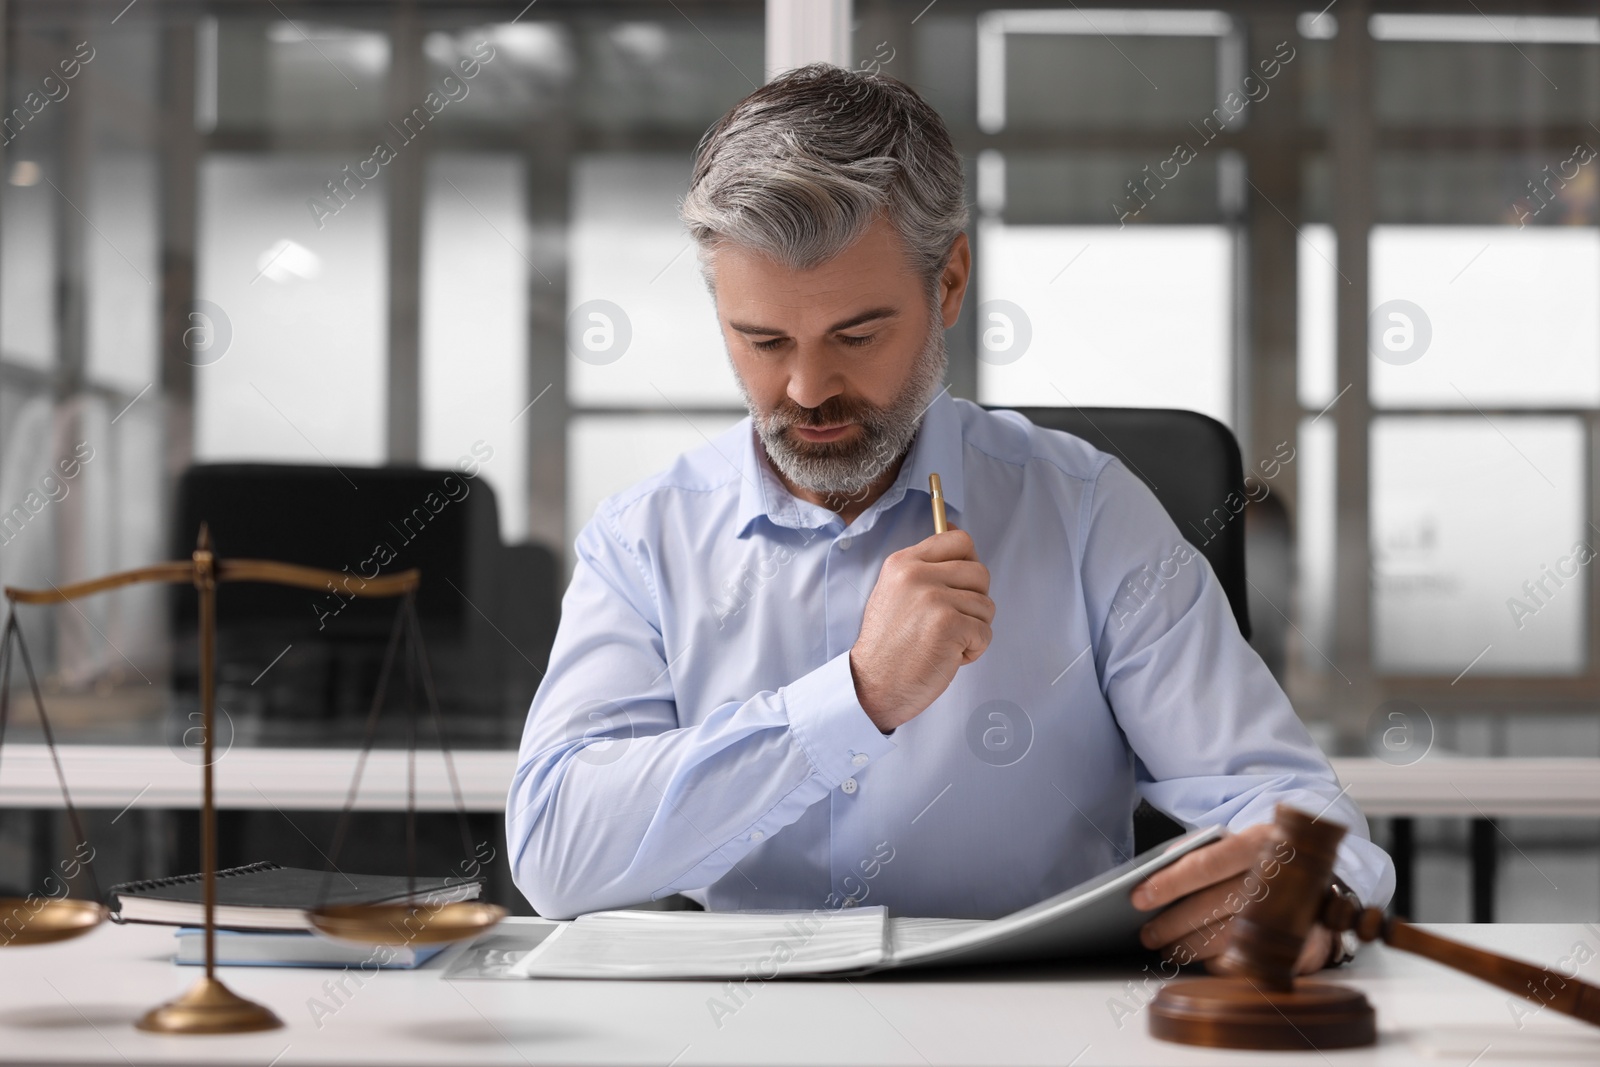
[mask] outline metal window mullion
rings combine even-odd
[[[393,465],[417,464],[421,461],[420,354],[421,238],[428,139],[419,137],[389,164],[388,245],[388,361],[386,443],[386,461]],[[388,112],[400,117],[421,104],[424,62],[420,17],[414,0],[397,5],[391,30],[393,61],[389,76]]]
[[[563,561],[562,588],[570,574],[572,564],[566,516],[569,423],[572,415],[568,395],[566,335],[572,170],[577,150],[577,133],[573,119],[577,101],[569,96],[550,121],[526,127],[521,148],[525,162],[526,222],[530,235],[529,254],[537,269],[528,272],[527,396],[522,402],[534,404],[518,417],[526,432],[527,481],[525,498],[515,504],[528,512],[528,539],[554,547]]]
[[[194,368],[184,357],[183,337],[196,291],[196,247],[198,216],[198,175],[203,143],[192,117],[195,113],[197,39],[195,22],[180,19],[163,28],[161,36],[161,97],[163,112],[158,135],[160,258],[160,310],[158,362],[161,392],[165,405],[162,419],[167,461],[162,515],[172,516],[178,475],[192,462],[194,426]]]
[[[1246,358],[1241,364],[1241,398],[1250,417],[1239,421],[1249,432],[1239,437],[1247,472],[1284,440],[1296,447],[1300,417],[1297,389],[1298,359],[1298,226],[1303,225],[1301,181],[1303,154],[1296,134],[1300,124],[1299,81],[1293,77],[1283,80],[1270,100],[1263,100],[1244,137],[1242,146],[1252,187],[1247,187],[1248,284],[1241,296],[1248,315]],[[1290,38],[1296,32],[1293,12],[1253,12],[1246,28],[1250,45]],[[1283,465],[1273,484],[1292,523],[1298,514],[1298,473],[1293,463]]]
[[[842,66],[850,66],[851,0],[765,0],[765,72],[767,81],[780,72],[815,61],[829,62]]]
[[[1596,476],[1600,469],[1595,450],[1600,447],[1600,413],[1591,409],[1582,415],[1585,434],[1585,469],[1582,481],[1586,495],[1586,527],[1583,533],[1583,541],[1593,551],[1600,551],[1600,497],[1596,490]],[[1587,630],[1584,643],[1586,658],[1582,677],[1591,685],[1600,681],[1600,561],[1591,561],[1587,568],[1588,578],[1586,589],[1588,600],[1584,617]]]
[[[1367,31],[1370,4],[1365,0],[1347,0],[1333,44],[1334,107],[1329,132],[1335,187],[1334,215],[1339,281],[1336,311],[1338,388],[1348,389],[1331,413],[1336,421],[1335,622],[1333,659],[1350,684],[1332,683],[1337,716],[1347,728],[1357,726],[1374,701],[1376,686],[1372,668],[1369,433],[1371,413],[1368,380],[1367,328],[1369,236],[1374,214],[1374,120],[1372,102],[1372,42]]]

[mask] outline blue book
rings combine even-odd
[[[390,946],[367,946],[334,941],[309,932],[217,929],[216,934],[216,963],[220,966],[273,966],[284,967],[384,969],[414,969],[440,953],[448,945]],[[181,927],[175,933],[178,944],[175,962],[181,965],[203,965],[205,961],[204,930],[196,927]]]

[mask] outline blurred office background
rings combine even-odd
[[[848,61],[908,80],[942,113],[968,166],[977,276],[951,340],[950,391],[990,405],[1190,407],[1232,427],[1253,480],[1247,523],[1255,643],[1330,753],[1406,760],[1600,755],[1594,460],[1600,391],[1600,20],[1586,3],[1176,3],[1114,6],[958,0],[546,0],[503,3],[3,0],[5,110],[0,211],[0,581],[37,588],[183,554],[209,516],[221,550],[354,567],[411,496],[451,472],[469,491],[399,563],[453,579],[420,607],[442,658],[448,728],[456,745],[513,748],[547,654],[576,534],[597,503],[745,416],[693,255],[674,213],[701,132],[799,48],[813,15]],[[193,618],[179,594],[145,587],[34,614],[26,621],[65,743],[178,744],[193,712]],[[348,745],[358,738],[382,611],[330,622],[302,596],[233,604],[220,685],[239,744]],[[1600,918],[1600,825],[1594,819],[1374,819],[1375,836],[1416,849],[1409,910],[1423,921],[1468,918],[1471,859],[1501,921]],[[191,862],[189,815],[93,816],[114,876],[164,874]],[[304,861],[332,815],[234,813],[226,825],[235,858]],[[21,866],[47,866],[59,816],[11,811],[0,822],[0,850]],[[11,740],[38,740],[30,710],[11,723]]]

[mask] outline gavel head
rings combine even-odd
[[[1338,845],[1346,828],[1279,803],[1273,827],[1247,880],[1245,905],[1231,921],[1228,945],[1216,962],[1217,971],[1247,978],[1268,989],[1292,990],[1294,966],[1327,895]],[[1258,882],[1254,888],[1248,884],[1250,878]]]

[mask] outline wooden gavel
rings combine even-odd
[[[1251,897],[1230,922],[1229,942],[1214,967],[1228,977],[1199,978],[1166,984],[1151,1003],[1150,1032],[1158,1038],[1188,1044],[1249,1049],[1331,1049],[1373,1044],[1376,1039],[1375,1014],[1361,992],[1329,981],[1296,979],[1293,970],[1308,935],[1318,922],[1336,934],[1352,930],[1364,943],[1376,940],[1449,966],[1551,1009],[1600,1027],[1600,987],[1428,933],[1375,907],[1362,908],[1331,887],[1336,849],[1346,829],[1279,803],[1273,828],[1256,867],[1265,887],[1259,896]]]

